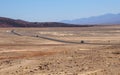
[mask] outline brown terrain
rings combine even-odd
[[[103,26],[83,27],[59,27],[49,28],[51,27],[43,28],[0,28],[0,75],[120,75],[120,26],[118,25],[109,26]]]

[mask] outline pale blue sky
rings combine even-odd
[[[0,0],[0,16],[3,17],[7,17],[15,19],[21,19],[29,21],[40,21],[38,22],[45,21],[53,21],[68,20],[87,17],[93,16],[100,15],[108,13],[120,13],[120,0]]]

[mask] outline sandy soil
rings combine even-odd
[[[97,27],[99,26],[91,27],[85,27],[79,28],[81,27],[65,28],[0,28],[0,75],[120,75],[120,26],[115,25],[117,26],[103,26]],[[59,42],[35,37],[30,37],[30,35],[37,35],[44,36],[56,39],[76,42],[80,42],[82,39],[85,43],[78,44],[70,43]],[[19,36],[11,33],[11,30],[14,30],[22,34],[27,35],[25,36]]]

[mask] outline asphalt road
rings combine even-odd
[[[72,44],[85,44],[98,45],[120,45],[120,43],[115,44],[107,43],[91,43],[83,41],[82,40],[78,42],[69,41],[57,39],[52,38],[44,36],[38,35],[27,35],[20,33],[16,32],[18,31],[12,30],[11,29],[11,33],[18,36],[27,36],[31,37],[40,38],[53,41],[65,43]]]

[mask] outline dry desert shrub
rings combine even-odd
[[[112,54],[120,54],[120,51],[114,51],[116,52],[112,52]]]
[[[81,39],[81,43],[84,43],[83,39],[82,41]]]

